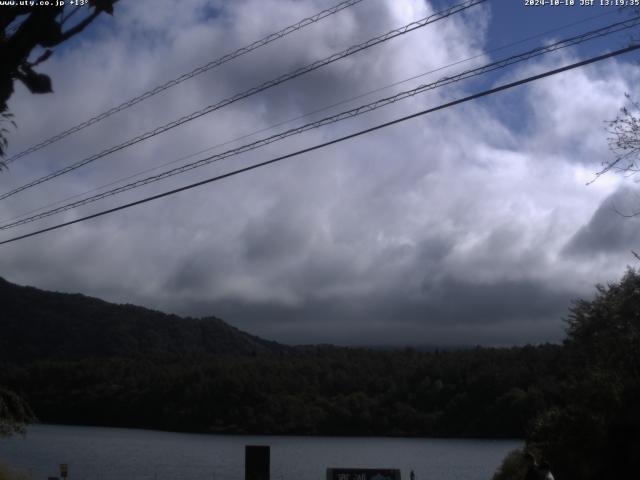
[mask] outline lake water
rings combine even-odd
[[[403,480],[408,480],[410,471],[414,470],[417,480],[489,480],[506,453],[522,445],[519,441],[459,440],[387,438],[267,436],[183,434],[143,430],[108,428],[44,425],[34,425],[29,428],[27,436],[0,439],[0,457],[17,469],[31,474],[34,480],[45,480],[50,476],[59,476],[59,463],[69,463],[69,480],[242,480],[244,476],[244,445],[271,445],[271,480],[325,480],[327,467],[393,468],[400,469]]]

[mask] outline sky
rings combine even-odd
[[[131,303],[180,315],[215,316],[253,334],[291,344],[458,346],[465,345],[505,346],[562,341],[565,318],[574,299],[593,297],[595,284],[615,281],[638,262],[630,251],[640,248],[640,218],[625,218],[615,211],[631,212],[640,207],[635,178],[610,173],[590,182],[611,155],[604,122],[614,118],[640,80],[637,53],[631,53],[404,122],[357,138],[136,207],[0,247],[0,276],[12,282],[63,292],[77,292],[119,303]],[[2,221],[206,149],[213,154],[404,90],[625,18],[615,7],[527,6],[516,0],[490,1],[262,92],[0,202]],[[54,94],[33,96],[18,84],[9,105],[19,127],[9,133],[9,156],[158,85],[337,3],[333,0],[261,0],[217,1],[121,0],[113,17],[104,16],[38,68],[52,77]],[[365,0],[352,7],[181,84],[11,164],[0,176],[3,193],[86,157],[283,74],[452,5],[448,1]],[[489,75],[443,87],[361,116],[312,131],[105,200],[0,233],[0,240],[77,218],[317,144],[505,83],[625,46],[627,33],[546,55]]]

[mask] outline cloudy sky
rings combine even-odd
[[[629,251],[640,247],[640,219],[623,218],[615,210],[630,212],[640,205],[634,179],[610,174],[587,186],[604,161],[611,160],[604,121],[615,117],[627,92],[634,94],[640,79],[637,54],[631,54],[419,118],[269,166],[124,211],[0,247],[0,276],[16,283],[65,292],[79,292],[119,303],[133,303],[181,315],[218,316],[235,326],[270,339],[292,343],[455,345],[510,345],[560,340],[570,299],[592,296],[594,284],[617,280],[635,260]],[[593,7],[528,7],[510,0],[494,0],[367,50],[232,105],[0,202],[1,221],[207,149],[209,155],[534,47],[623,19],[619,12]],[[339,2],[335,0],[261,0],[217,1],[121,0],[113,17],[105,17],[60,49],[40,69],[53,78],[55,94],[35,97],[20,86],[9,104],[19,128],[10,132],[10,155],[185,72]],[[0,175],[0,190],[6,191],[263,82],[453,4],[447,1],[365,0],[359,4],[184,83],[14,163]],[[350,120],[303,134],[112,198],[1,233],[0,240],[73,219],[316,144],[504,83],[623,46],[626,37],[620,35],[535,59],[490,76],[450,85]],[[342,101],[348,102],[302,118],[298,117]],[[423,74],[469,58],[474,59],[431,74]],[[418,75],[422,77],[379,90]]]

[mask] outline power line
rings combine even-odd
[[[125,142],[79,161],[59,170],[0,195],[0,201],[27,189],[77,169],[101,158],[164,132],[250,96],[322,67],[371,47],[453,15],[479,4],[486,2],[488,0],[471,0],[454,6],[421,19],[352,47],[281,76],[214,104],[136,137]]]
[[[165,197],[255,169],[307,153],[370,133],[414,118],[448,108],[509,89],[547,77],[640,49],[640,43],[605,54],[532,76],[487,90],[453,101],[387,122],[341,137],[256,164],[165,192],[90,215],[42,229],[26,234],[1,241],[0,245],[6,244],[102,216]]]
[[[112,196],[162,180],[208,164],[246,152],[307,131],[361,115],[391,104],[437,88],[504,68],[549,53],[637,26],[640,22],[640,16],[631,19],[616,23],[559,41],[553,44],[537,48],[500,60],[427,84],[363,105],[253,142],[196,161],[101,193],[0,226],[0,231],[26,224]]]
[[[215,149],[273,129],[286,124],[296,121],[341,105],[347,104],[370,95],[408,82],[473,60],[547,35],[561,31],[574,26],[617,13],[614,9],[594,15],[530,36],[499,46],[478,54],[404,79],[357,95],[289,119],[277,123],[206,148],[202,150],[181,157],[118,179],[83,192],[69,196],[43,206],[0,221],[0,225],[14,221],[38,212],[103,189],[173,164],[180,162]]]
[[[162,84],[85,121],[70,128],[20,152],[6,160],[7,165],[29,154],[39,150],[83,129],[88,127],[134,105],[183,82],[266,45],[317,22],[336,13],[359,3],[364,0],[346,0],[330,8],[304,19],[277,32],[271,34],[246,46],[229,53],[176,78]],[[77,7],[63,20],[66,21],[82,7]]]

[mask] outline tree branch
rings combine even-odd
[[[94,8],[94,12],[72,28],[61,34],[60,39],[54,44],[56,45],[81,32],[102,12]]]

